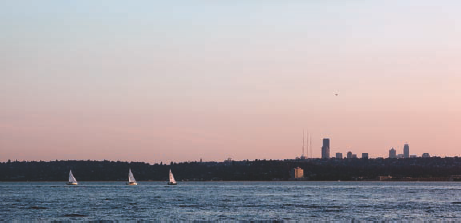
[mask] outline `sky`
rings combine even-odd
[[[407,0],[371,1],[354,0],[346,1],[186,1],[90,1],[27,1],[0,1],[0,160],[109,160],[158,162],[208,161],[268,159],[291,159],[302,155],[303,131],[308,131],[312,140],[312,157],[320,157],[323,138],[331,138],[331,156],[338,152],[368,153],[371,158],[388,156],[388,150],[393,147],[401,154],[405,143],[410,144],[410,154],[428,153],[439,156],[459,156],[461,149],[461,26],[460,1]]]

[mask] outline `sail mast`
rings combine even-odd
[[[176,183],[176,182],[173,175],[171,171],[171,168],[169,171],[169,181],[172,183]]]
[[[77,183],[77,181],[75,177],[73,175],[71,170],[70,169],[69,176],[69,183]]]
[[[136,181],[132,172],[131,173],[131,169],[129,169],[129,173],[128,178],[129,178],[129,182],[133,183],[136,182]]]

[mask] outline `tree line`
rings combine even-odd
[[[377,180],[381,176],[390,176],[394,179],[448,177],[455,175],[461,175],[461,158],[435,158],[385,159],[319,159],[297,160],[268,160],[209,162],[187,162],[164,164],[151,164],[143,162],[101,161],[84,160],[38,161],[10,161],[0,163],[0,181],[67,181],[70,169],[78,181],[126,181],[129,167],[138,181],[167,181],[170,168],[173,172],[177,181],[260,181],[285,180],[293,180],[290,175],[290,171],[294,168],[299,167],[303,169],[305,178],[300,180],[333,181],[340,180],[344,181],[359,180]]]

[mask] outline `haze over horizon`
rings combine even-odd
[[[113,160],[155,162],[207,160],[221,161],[230,157],[235,160],[256,159],[290,159],[301,155],[303,128],[312,134],[313,157],[320,157],[322,138],[331,138],[331,157],[337,152],[369,153],[371,158],[388,156],[388,150],[393,147],[401,154],[405,142],[410,144],[410,154],[420,155],[425,152],[439,156],[460,156],[461,108],[461,27],[460,1],[364,1],[292,2],[270,1],[195,2],[183,1],[139,1],[135,3],[120,1],[88,1],[68,2],[52,1],[5,1],[0,4],[0,160]]]

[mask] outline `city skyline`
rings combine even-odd
[[[405,143],[402,148],[402,153],[397,153],[398,149],[397,151],[393,146],[389,151],[388,156],[380,156],[370,157],[368,152],[362,152],[362,158],[367,158],[365,159],[372,158],[413,158],[430,157],[430,153],[429,151],[418,154],[414,154],[410,153],[410,147],[408,143]],[[330,158],[343,159],[343,150],[330,151],[330,138],[322,138],[322,146],[320,150],[321,157],[311,157],[305,156],[304,149],[304,140],[303,143],[303,154],[295,159],[309,159],[313,158],[330,159]],[[352,153],[349,148],[349,150],[344,158],[349,159],[354,158],[358,158],[356,154]],[[331,156],[334,152],[335,156]],[[450,157],[449,155],[445,157]],[[439,155],[434,155],[437,156]]]
[[[330,157],[337,152],[368,153],[370,158],[388,156],[389,149],[393,147],[400,152],[406,142],[411,145],[411,154],[428,153],[432,156],[461,156],[459,133],[461,129],[461,75],[461,40],[459,1],[436,2],[427,0],[372,2],[259,2],[235,1],[229,2],[141,1],[136,4],[121,1],[99,2],[90,1],[66,2],[52,0],[44,2],[5,1],[0,3],[0,137],[0,162],[11,160],[115,160],[148,162],[221,161],[230,157],[235,160],[274,159],[291,159],[300,156],[300,135],[304,128],[309,131],[310,157],[321,158],[322,138],[331,138]]]

